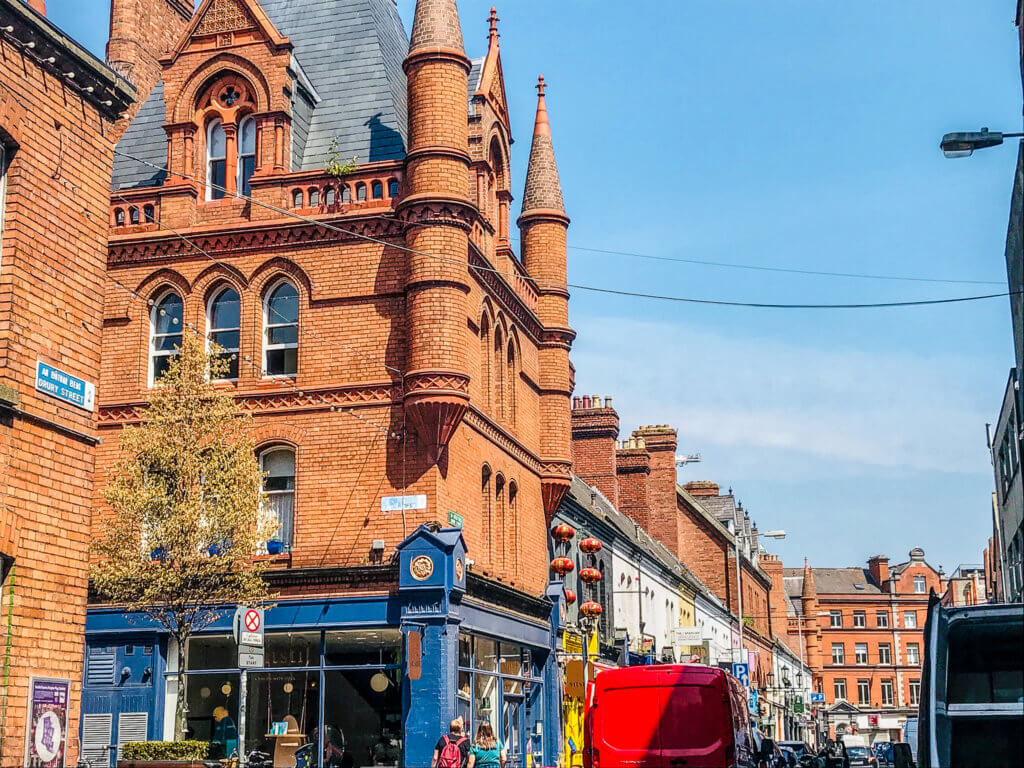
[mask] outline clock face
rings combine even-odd
[[[432,558],[426,555],[420,555],[413,558],[410,564],[410,573],[413,578],[418,581],[425,581],[434,573],[434,564]]]
[[[462,558],[457,558],[455,565],[455,575],[457,580],[461,581],[464,576],[464,566]]]

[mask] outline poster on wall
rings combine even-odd
[[[65,764],[65,756],[67,741],[68,708],[70,695],[70,680],[50,678],[32,677],[30,681],[30,690],[28,709],[25,764],[26,768],[63,768]]]

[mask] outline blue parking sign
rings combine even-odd
[[[749,688],[749,665],[746,663],[734,663],[732,665],[732,673],[745,687]]]

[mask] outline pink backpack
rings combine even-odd
[[[468,739],[464,735],[456,741],[452,741],[449,735],[444,735],[445,744],[439,755],[438,764],[438,768],[461,768],[462,762],[462,754],[460,745]]]

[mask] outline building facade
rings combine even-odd
[[[119,430],[144,418],[146,400],[184,333],[198,333],[222,346],[231,370],[222,385],[254,416],[257,445],[271,503],[280,520],[269,578],[279,595],[267,617],[268,667],[251,673],[247,725],[231,738],[239,713],[237,660],[230,652],[227,616],[197,639],[183,671],[165,638],[107,605],[90,610],[83,736],[96,751],[135,738],[165,736],[176,696],[187,697],[191,736],[216,743],[224,752],[273,751],[272,724],[293,718],[311,752],[330,746],[355,763],[426,765],[438,735],[454,715],[492,724],[509,747],[512,765],[553,763],[559,749],[556,647],[561,587],[549,597],[548,530],[570,481],[569,400],[572,384],[565,243],[567,227],[541,77],[519,228],[521,251],[511,249],[510,127],[495,12],[479,34],[486,53],[473,61],[466,54],[455,0],[418,0],[408,39],[393,0],[205,0],[195,12],[173,0],[113,1],[109,58],[134,78],[145,100],[119,140],[109,212],[110,241],[104,315],[104,368],[99,409],[98,485],[117,457]],[[419,634],[423,670],[410,669],[409,634]],[[333,702],[324,690],[346,693]]]
[[[31,756],[76,762],[79,751],[77,728],[80,704],[93,467],[96,448],[94,388],[100,378],[100,348],[107,238],[106,222],[115,120],[134,102],[134,89],[47,19],[43,1],[0,0],[0,585],[3,667],[0,720],[0,766],[22,765]],[[42,726],[57,736],[40,754],[34,742],[25,743]]]
[[[833,738],[838,734],[854,732],[870,736],[868,741],[899,740],[906,717],[915,714],[920,694],[924,623],[930,592],[941,595],[947,588],[941,574],[926,562],[922,549],[913,548],[907,561],[890,567],[888,557],[880,554],[869,559],[867,568],[822,568],[786,569],[783,575],[788,596],[800,603],[809,661],[816,672],[817,690],[824,698],[816,711],[825,732]]]
[[[1012,369],[1009,375],[999,416],[990,444],[996,490],[993,499],[993,541],[997,553],[989,569],[999,576],[999,592],[1004,602],[1021,602],[1024,598],[1024,477],[1022,473],[1021,439],[1022,423],[1020,384],[1016,369]]]

